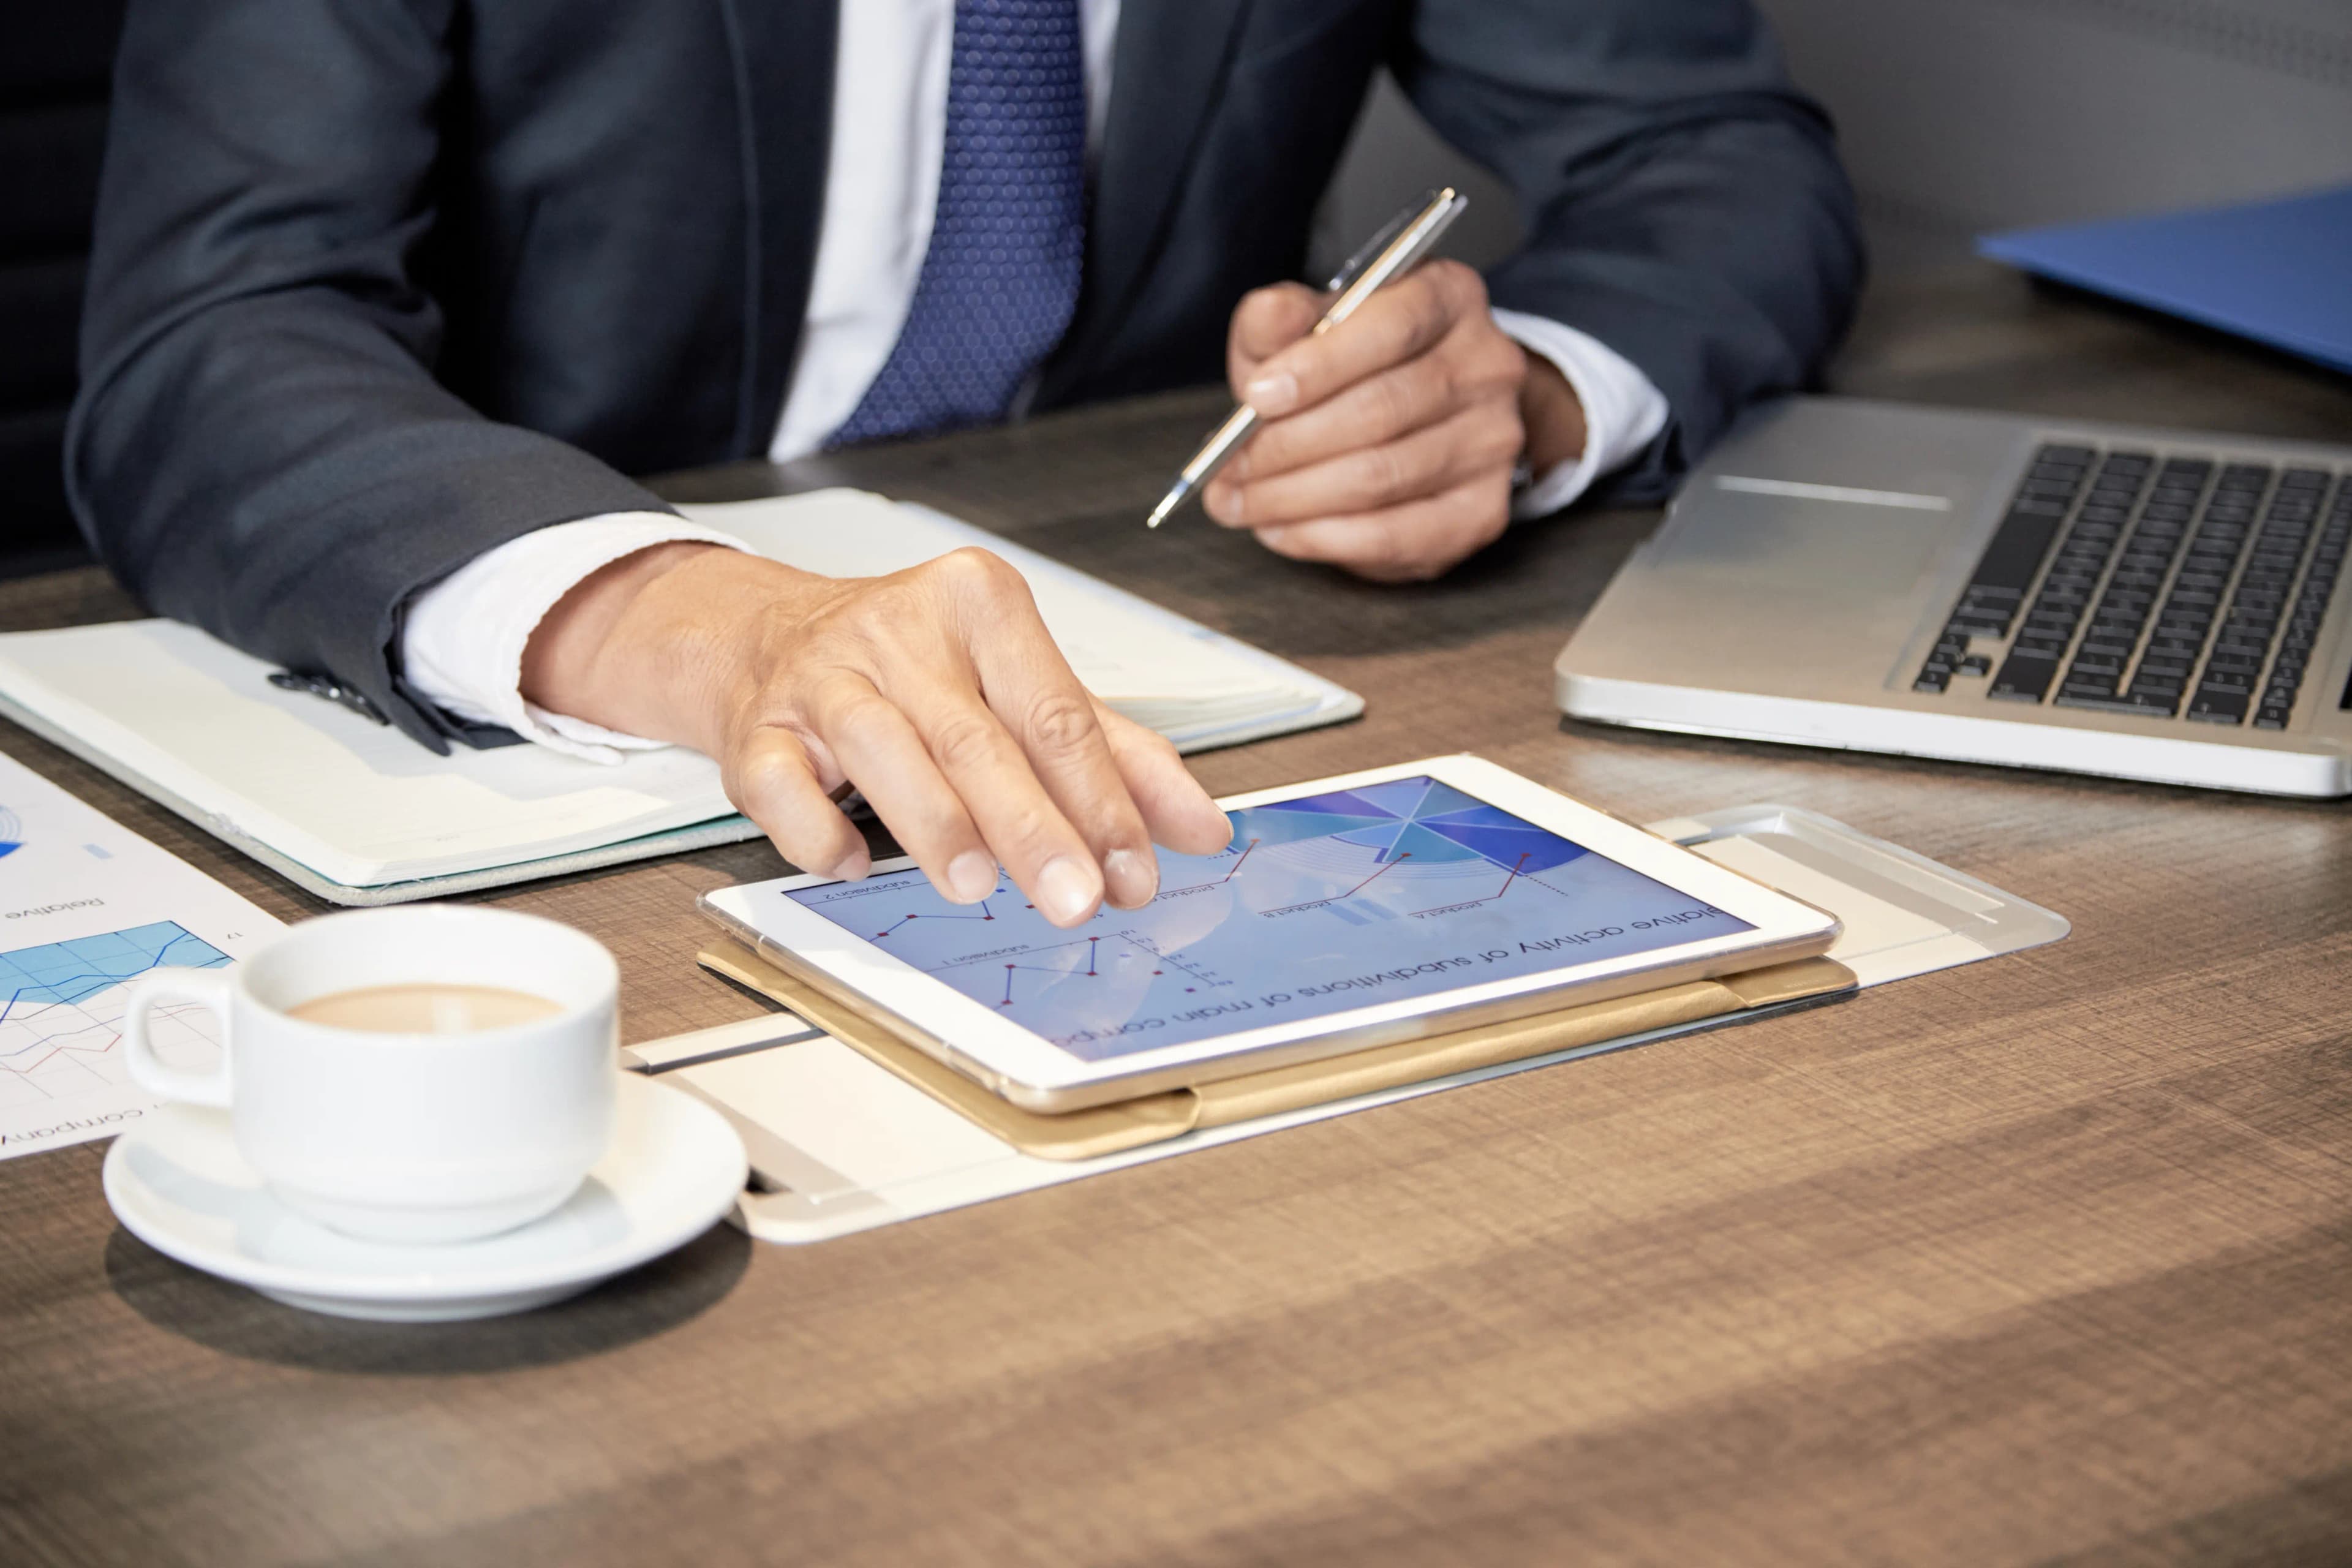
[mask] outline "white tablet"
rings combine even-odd
[[[1835,918],[1493,764],[1454,755],[1227,798],[1235,837],[1223,853],[1200,858],[1160,851],[1161,890],[1141,910],[1105,909],[1075,930],[1051,926],[1007,879],[979,906],[950,904],[905,859],[887,861],[856,883],[803,875],[722,889],[702,898],[704,911],[787,972],[1027,1109],[1058,1111],[1822,953],[1840,931]]]

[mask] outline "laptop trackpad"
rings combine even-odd
[[[1763,589],[1783,608],[1826,606],[1848,616],[1875,619],[1884,613],[1906,634],[1916,619],[1912,594],[1936,562],[1951,520],[1948,510],[1718,489],[1693,509],[1688,526],[1673,530],[1660,542],[1656,562],[1685,585],[1703,578],[1712,589],[1752,595]]]
[[[1825,697],[1855,682],[1873,690],[1885,681],[1920,623],[1956,532],[1949,510],[1721,489],[1686,489],[1670,523],[1604,599],[1601,615],[1572,646],[1586,673],[1723,689]]]

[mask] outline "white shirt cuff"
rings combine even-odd
[[[1497,308],[1491,312],[1497,326],[1528,351],[1540,355],[1559,370],[1581,404],[1587,428],[1585,449],[1578,458],[1563,461],[1541,474],[1513,499],[1514,519],[1539,516],[1562,509],[1587,490],[1597,479],[1624,465],[1654,441],[1667,421],[1669,407],[1664,395],[1640,369],[1596,339],[1549,319]]]
[[[404,618],[399,652],[408,684],[443,711],[464,721],[501,724],[540,745],[583,760],[617,765],[625,752],[655,749],[666,743],[623,733],[527,703],[520,691],[522,656],[530,637],[546,614],[572,589],[602,567],[640,550],[672,542],[698,542],[748,550],[740,539],[664,514],[636,512],[611,514],[544,527],[487,552],[415,596]]]

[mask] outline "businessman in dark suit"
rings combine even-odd
[[[830,581],[748,555],[678,519],[626,475],[922,432],[1225,375],[1268,421],[1206,506],[1283,553],[1389,578],[1426,576],[1596,483],[1622,499],[1654,499],[1748,401],[1801,384],[1844,324],[1859,268],[1850,200],[1822,116],[1790,87],[1748,0],[136,0],[121,57],[68,479],[93,543],[146,602],[289,668],[331,674],[426,745],[521,736],[594,758],[634,745],[687,743],[719,760],[734,800],[801,866],[857,876],[866,850],[829,796],[855,784],[949,898],[984,897],[1000,862],[1062,924],[1152,896],[1151,839],[1199,853],[1222,844],[1226,826],[1166,745],[1092,702],[1051,643],[1011,569],[974,552],[880,580]],[[1377,66],[1385,61],[1437,129],[1513,185],[1530,238],[1487,275],[1433,264],[1320,339],[1300,272],[1309,220]]]

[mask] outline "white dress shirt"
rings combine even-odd
[[[768,455],[779,463],[816,452],[855,410],[891,353],[908,314],[929,241],[944,149],[955,0],[845,0],[840,6],[832,132],[818,247],[793,376]],[[623,513],[553,525],[494,548],[417,596],[404,622],[400,651],[405,676],[419,694],[458,719],[503,724],[538,743],[593,761],[617,762],[624,751],[659,745],[528,705],[520,693],[521,655],[531,632],[562,595],[598,568],[650,545],[688,539],[741,547],[730,536],[660,513]],[[1542,474],[1516,500],[1516,515],[1535,516],[1561,508],[1654,440],[1668,416],[1664,398],[1636,367],[1590,336],[1548,319],[1496,309],[1501,330],[1560,369],[1582,404],[1589,436],[1581,457]],[[1120,0],[1080,0],[1091,155],[1099,148],[1110,93],[1112,58]]]

